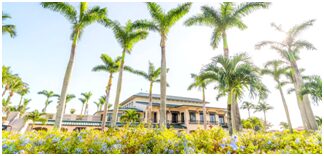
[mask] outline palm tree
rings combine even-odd
[[[8,33],[12,38],[16,36],[16,27],[15,25],[7,24],[2,23],[2,33],[4,34]],[[2,21],[3,23],[6,19],[10,19],[11,17],[10,15],[3,12],[2,13]]]
[[[71,37],[72,43],[70,56],[68,64],[66,70],[62,87],[61,94],[59,102],[59,107],[58,107],[54,126],[59,130],[61,129],[62,120],[66,101],[67,92],[69,84],[75,57],[77,42],[81,37],[85,27],[89,26],[89,25],[102,20],[106,17],[107,9],[105,8],[102,9],[98,6],[88,9],[88,2],[80,2],[79,13],[78,13],[76,8],[74,8],[71,4],[63,2],[42,2],[41,4],[43,7],[59,13],[66,17],[69,22],[72,23],[72,32]]]
[[[223,44],[224,56],[227,57],[229,56],[229,51],[227,39],[227,31],[232,28],[238,28],[242,30],[246,29],[247,27],[242,20],[242,17],[246,16],[256,10],[262,8],[267,8],[271,3],[257,2],[251,2],[241,3],[237,5],[231,2],[223,2],[218,10],[212,7],[208,6],[202,6],[201,9],[202,13],[194,16],[190,18],[185,21],[185,25],[189,26],[196,25],[202,25],[207,26],[213,28],[213,31],[211,39],[211,45],[214,49],[217,48],[220,41],[222,38]]]
[[[46,113],[46,110],[48,106],[52,101],[51,102],[50,98],[55,97],[59,97],[59,95],[54,93],[53,91],[48,90],[44,90],[39,92],[38,93],[38,94],[43,95],[46,97],[45,105],[43,109],[42,110],[43,113]]]
[[[282,129],[287,130],[285,129],[289,129],[289,124],[285,122],[280,122],[280,124],[279,124],[281,128]]]
[[[301,91],[301,95],[311,95],[312,98],[314,102],[318,104],[321,100],[322,102],[322,81],[320,77],[321,76],[314,75],[316,76],[305,77],[306,81]]]
[[[235,55],[233,58],[228,58],[221,55],[214,57],[212,62],[203,68],[201,75],[202,79],[210,79],[210,81],[217,82],[217,86],[214,88],[218,89],[219,93],[216,98],[227,95],[227,118],[229,131],[231,136],[233,134],[232,111],[232,103],[237,101],[242,96],[245,90],[249,90],[251,95],[257,95],[256,91],[263,89],[264,91],[264,85],[261,85],[261,81],[258,75],[258,71],[256,67],[249,61],[251,59],[245,54]],[[234,127],[234,131],[238,127]]]
[[[241,109],[247,109],[248,111],[248,118],[252,117],[250,115],[250,110],[254,108],[256,106],[254,104],[250,102],[244,101],[242,105],[241,104]]]
[[[161,73],[160,80],[161,78],[160,85],[160,101],[161,99],[160,106],[160,126],[165,128],[166,124],[166,95],[167,79],[166,75],[167,71],[166,62],[166,46],[167,36],[172,26],[178,21],[185,15],[188,13],[191,7],[191,3],[186,3],[179,5],[175,8],[172,9],[167,12],[164,12],[161,6],[156,3],[152,2],[148,2],[147,7],[152,18],[153,19],[149,21],[147,20],[139,20],[135,23],[136,27],[141,28],[147,29],[159,33],[161,37],[160,45],[161,49]]]
[[[23,82],[21,78],[17,75],[13,75],[15,76],[12,76],[7,85],[7,89],[9,92],[9,94],[7,98],[7,102],[10,103],[10,99],[13,97],[14,93],[16,93],[20,92],[25,89],[27,88],[28,84]]]
[[[134,122],[139,122],[140,120],[140,114],[136,111],[132,109],[128,109],[130,110],[126,110],[125,113],[121,116],[120,120],[123,122],[131,123]]]
[[[255,112],[263,112],[264,116],[264,123],[265,127],[267,127],[266,124],[267,126],[266,113],[267,111],[273,109],[273,107],[268,104],[264,102],[259,102],[259,104],[255,106]]]
[[[276,88],[279,90],[284,108],[285,110],[286,116],[290,131],[290,133],[293,133],[293,131],[290,118],[288,107],[286,102],[282,88],[284,85],[288,83],[289,82],[284,82],[280,80],[281,76],[283,76],[288,71],[289,67],[283,67],[281,66],[285,63],[283,61],[279,60],[274,60],[266,63],[263,70],[262,69],[262,74],[264,75],[266,74],[272,76],[277,84]]]
[[[24,105],[20,105],[16,106],[10,108],[10,111],[17,112],[19,112],[19,117],[23,116],[25,113],[29,108],[30,107],[27,107],[29,103],[31,100],[32,99],[24,99],[23,104]]]
[[[82,115],[84,106],[86,101],[84,98],[79,98],[80,102],[81,102],[82,106],[81,110],[80,115]]]
[[[29,93],[29,88],[27,84],[26,86],[25,86],[20,90],[17,92],[20,96],[20,100],[18,106],[20,106],[22,102],[24,96]]]
[[[113,113],[112,117],[111,126],[114,127],[116,126],[116,122],[118,110],[119,100],[121,92],[122,85],[122,81],[124,66],[126,53],[130,54],[135,44],[142,40],[143,40],[147,37],[148,33],[148,32],[144,30],[140,30],[135,28],[133,23],[129,20],[127,22],[125,26],[122,26],[119,22],[115,21],[105,20],[105,26],[112,28],[114,34],[122,49],[122,54],[119,69],[118,68],[119,73],[117,85],[116,97],[115,100]]]
[[[101,96],[98,100],[98,102],[94,102],[97,107],[97,111],[102,111],[102,107],[106,102],[106,97],[105,96]],[[111,106],[109,103],[107,107],[108,107],[108,110]]]
[[[315,20],[310,20],[303,23],[296,25],[287,31],[285,31],[279,26],[272,24],[273,27],[280,32],[285,33],[286,37],[283,42],[271,41],[263,41],[257,44],[256,47],[258,49],[265,46],[269,45],[271,49],[277,51],[282,57],[285,60],[289,63],[292,69],[292,75],[295,88],[297,96],[298,105],[300,110],[302,119],[303,119],[304,127],[307,129],[317,130],[318,129],[313,112],[310,105],[310,101],[308,95],[300,96],[301,91],[304,85],[300,71],[298,67],[297,62],[300,58],[299,56],[299,52],[304,49],[311,50],[317,49],[309,42],[305,40],[297,39],[298,35],[302,34],[302,31],[312,26]]]
[[[100,60],[101,59],[103,63],[103,64],[95,66],[92,70],[93,71],[97,72],[101,71],[106,72],[109,74],[108,79],[108,81],[105,92],[106,93],[104,109],[102,121],[102,129],[103,131],[106,125],[107,116],[106,116],[108,109],[110,92],[114,73],[118,72],[118,71],[120,67],[122,57],[117,57],[116,59],[112,59],[109,55],[105,54],[101,54]],[[124,68],[126,71],[128,67],[126,66]]]
[[[150,62],[149,61],[149,65],[148,72],[147,73],[143,71],[135,70],[131,68],[127,67],[127,70],[130,71],[130,72],[143,77],[147,80],[149,81],[149,101],[148,112],[147,119],[148,123],[151,123],[152,107],[152,94],[153,84],[156,83],[160,82],[160,80],[161,68],[155,68],[154,64]]]
[[[84,92],[86,93],[82,93],[80,94],[84,97],[82,98],[86,101],[84,102],[85,104],[85,108],[83,113],[81,109],[81,116],[83,114],[88,115],[88,104],[90,99],[92,95],[92,93],[90,92]],[[83,110],[83,107],[82,108]]]
[[[206,79],[202,79],[200,75],[194,74],[192,72],[191,76],[194,80],[194,82],[189,85],[188,90],[192,90],[193,88],[197,88],[198,90],[202,90],[203,109],[204,129],[207,129],[207,122],[206,109],[205,92],[207,86],[210,82],[210,80]]]
[[[213,31],[211,39],[211,45],[213,49],[217,48],[220,41],[222,38],[223,46],[224,56],[228,58],[229,56],[229,49],[227,39],[227,31],[232,28],[238,28],[242,30],[246,29],[247,27],[242,20],[242,17],[246,16],[252,12],[259,9],[263,8],[267,8],[271,3],[259,2],[251,2],[241,3],[237,5],[231,2],[223,2],[218,10],[212,7],[208,6],[202,6],[201,9],[202,13],[194,16],[190,18],[185,21],[185,25],[189,26],[196,25],[202,25],[212,27]],[[235,127],[241,127],[239,108],[237,102],[233,102],[232,105],[233,109],[232,110],[234,118],[233,121],[235,123]]]
[[[47,115],[45,114],[47,113],[42,113],[37,110],[33,110],[35,111],[31,112],[24,117],[25,121],[30,120],[32,120],[33,124],[32,122],[31,129],[33,129],[33,126],[35,122],[39,121],[43,123],[44,123],[48,120],[45,118],[41,116]]]
[[[66,107],[69,102],[76,97],[74,94],[67,94],[66,98],[65,102],[66,101],[63,113],[65,114]]]

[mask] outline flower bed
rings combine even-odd
[[[28,132],[22,135],[5,131],[2,132],[2,154],[17,153],[35,153],[48,153],[52,154],[59,153],[72,153],[76,154],[81,153],[135,153],[139,154],[148,153],[165,153],[172,154],[181,153],[185,154],[198,153],[318,153],[322,153],[322,147],[321,132],[307,132],[303,131],[290,134],[287,131],[283,132],[267,132],[269,133],[248,131],[241,132],[231,137],[221,128],[214,128],[210,130],[198,130],[190,134],[183,132],[178,132],[173,129],[148,129],[141,125],[135,128],[125,127],[116,130],[110,129],[104,132],[94,130],[92,131],[88,130],[79,132],[38,131]]]

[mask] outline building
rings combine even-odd
[[[172,127],[179,130],[184,130],[188,132],[194,131],[199,128],[203,128],[203,102],[201,99],[184,97],[174,96],[167,96],[167,126]],[[103,116],[103,111],[99,111],[92,115],[82,116],[78,115],[74,115],[68,114],[64,115],[62,127],[63,129],[68,131],[84,129],[99,129],[101,124],[101,120]],[[118,113],[117,125],[121,127],[124,123],[120,122],[120,118],[125,110],[133,109],[137,111],[140,115],[140,122],[147,122],[147,118],[149,99],[149,95],[146,93],[138,93],[128,98],[120,104],[120,107]],[[208,128],[215,126],[221,126],[225,128],[227,127],[225,115],[226,115],[226,111],[224,108],[210,107],[206,107],[207,113],[207,120]],[[159,122],[160,114],[159,110],[160,106],[160,96],[157,94],[153,94],[152,98],[152,124],[156,126]],[[55,121],[55,114],[47,114],[48,121],[44,124],[38,122],[34,125],[34,129],[51,129]],[[112,116],[112,110],[109,110],[107,114],[107,125],[109,127]]]

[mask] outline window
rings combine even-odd
[[[215,122],[216,121],[215,114],[216,113],[210,113],[209,116],[210,116],[210,120],[211,122]]]
[[[157,112],[152,113],[154,114],[153,121],[155,123],[157,123]]]
[[[190,112],[190,121],[196,121],[196,113],[194,112]]]
[[[184,123],[184,112],[182,112],[181,115],[181,122]]]
[[[200,112],[200,121],[203,122],[204,120],[203,112]]]
[[[107,121],[111,121],[112,117],[112,115],[113,114],[109,113],[107,115]]]
[[[224,116],[219,116],[219,123],[222,124],[224,123]]]

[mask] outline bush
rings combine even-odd
[[[264,128],[264,124],[262,120],[256,117],[251,117],[247,119],[245,120],[246,119],[242,119],[242,124],[243,128],[248,129],[255,129],[256,125],[257,126],[260,128]]]
[[[251,130],[241,132],[231,137],[228,134],[228,132],[217,126],[210,130],[197,130],[190,134],[183,132],[178,132],[173,129],[150,129],[146,128],[142,125],[135,127],[124,127],[117,129],[110,129],[105,132],[94,130],[85,130],[78,132],[38,131],[33,131],[21,134],[4,131],[2,133],[2,154],[21,153],[29,154],[46,153],[54,154],[63,153],[72,153],[76,154],[81,153],[87,154],[96,153],[137,153],[135,154],[151,153],[158,154],[156,153],[174,154],[179,153],[183,154],[198,153],[315,153],[319,154],[322,153],[322,149],[321,132],[308,132],[304,131],[291,134],[287,131],[266,133],[262,132],[255,132]]]

